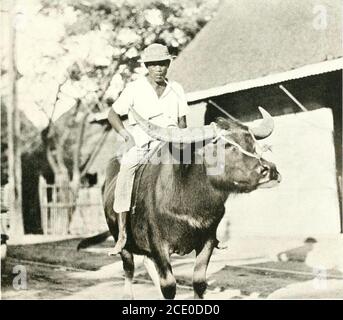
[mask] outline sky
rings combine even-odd
[[[52,113],[54,121],[72,107],[80,96],[86,99],[93,99],[92,94],[97,88],[87,79],[83,79],[78,83],[67,82],[62,88],[62,92],[59,94],[56,108],[53,107],[59,83],[65,79],[66,71],[73,62],[86,60],[94,64],[106,66],[110,64],[114,48],[107,43],[108,37],[114,36],[110,32],[108,27],[104,24],[100,31],[93,31],[86,34],[68,38],[63,41],[63,47],[60,43],[65,33],[65,25],[71,25],[78,18],[73,8],[68,8],[61,16],[51,11],[48,17],[37,13],[42,7],[39,0],[17,0],[15,12],[16,46],[16,60],[18,72],[21,76],[17,82],[18,100],[18,108],[23,111],[36,127],[41,128],[45,127]],[[10,0],[2,1],[1,38],[0,46],[2,54],[2,65],[6,68],[8,61],[9,34],[10,18],[8,13]],[[1,87],[2,97],[6,97],[10,88],[8,78],[6,74],[1,78]],[[113,91],[122,89],[121,78],[112,80]],[[125,39],[130,39],[129,35],[125,34]],[[125,0],[133,3],[138,0]],[[113,0],[117,5],[119,0]],[[151,0],[144,0],[150,3]]]
[[[67,81],[63,86],[58,98],[55,108],[54,104],[59,85],[66,77],[68,68],[75,62],[85,61],[91,65],[107,66],[112,62],[112,57],[118,49],[109,44],[113,37],[112,26],[107,26],[105,22],[100,25],[100,30],[95,30],[82,34],[78,34],[64,39],[65,27],[72,24],[78,19],[77,14],[71,7],[65,7],[63,14],[57,13],[52,8],[49,12],[49,16],[38,14],[42,6],[39,0],[16,0],[14,24],[16,32],[16,58],[17,68],[20,76],[17,82],[18,102],[18,108],[39,128],[45,127],[48,123],[50,116],[54,121],[75,105],[77,98],[82,98],[88,102],[94,99],[98,87],[93,84],[89,78],[85,77],[78,82]],[[1,62],[5,70],[8,63],[9,51],[9,34],[11,23],[9,16],[9,4],[15,0],[1,0],[1,17],[0,21],[1,35],[0,47],[1,51]],[[142,13],[151,25],[163,23],[159,10],[153,9],[147,9]],[[114,94],[113,99],[121,91],[123,83],[122,78],[114,77],[109,91]],[[1,95],[5,102],[11,85],[8,80],[8,75],[4,74],[1,80]],[[126,43],[135,35],[131,29],[125,27],[117,37],[119,42],[122,37]],[[124,1],[134,3],[142,0],[110,0],[117,4]],[[136,76],[143,74],[147,70],[137,67]],[[83,0],[83,4],[94,4],[94,1]],[[133,56],[137,56],[137,52],[127,52]],[[160,0],[168,4],[170,0]],[[144,2],[151,2],[154,0],[144,0]]]
[[[58,81],[61,76],[61,63],[52,61],[46,57],[56,55],[60,49],[58,42],[64,34],[63,20],[57,17],[53,19],[41,16],[37,16],[37,12],[42,8],[38,0],[17,0],[17,4],[15,20],[16,32],[16,59],[18,72],[21,76],[17,83],[18,97],[18,106],[33,123],[36,126],[42,128],[47,124],[48,120],[46,114],[51,114],[51,105],[49,108],[49,103],[55,98]],[[8,12],[8,4],[9,0],[3,2],[2,10],[1,29],[1,38],[2,64],[6,67],[8,60],[9,32],[10,20]],[[73,99],[66,99],[65,103],[61,103],[56,109],[55,118],[57,118],[69,109],[73,104]],[[4,75],[1,80],[1,87],[2,95],[5,96],[9,89],[8,77]],[[51,73],[48,77],[43,75],[47,71]],[[64,18],[67,19],[72,19],[71,15]]]

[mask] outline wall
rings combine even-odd
[[[324,108],[305,113],[301,113],[281,116],[275,118],[275,129],[272,135],[262,143],[272,144],[272,151],[265,154],[265,158],[275,163],[282,176],[282,182],[278,187],[270,189],[262,189],[249,194],[235,196],[227,201],[227,218],[231,225],[230,232],[234,234],[254,234],[280,236],[310,236],[339,234],[340,228],[339,207],[335,169],[335,156],[332,136],[333,124],[332,113],[330,109]]]
[[[269,159],[273,158],[283,176],[282,184],[276,189],[262,190],[246,195],[240,195],[228,202],[226,221],[230,221],[231,225],[230,231],[245,234],[282,235],[302,235],[307,236],[319,234],[336,234],[340,232],[340,204],[341,198],[337,188],[337,177],[342,176],[342,98],[341,94],[342,80],[342,73],[340,71],[286,82],[282,84],[311,112],[303,113],[298,106],[276,85],[258,88],[212,98],[218,104],[234,116],[243,121],[249,121],[260,118],[257,108],[260,104],[273,115],[276,121],[275,133],[269,138],[273,146],[273,155],[269,154]],[[191,126],[201,125],[199,114],[203,115],[207,124],[223,114],[212,106],[203,104],[193,105],[188,121]]]

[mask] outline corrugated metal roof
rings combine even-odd
[[[191,92],[186,95],[188,102],[192,102],[202,100],[211,97],[220,95],[249,89],[273,84],[306,77],[309,76],[340,70],[343,68],[343,58],[338,58],[338,59],[326,61],[315,64],[308,65],[292,70],[279,73],[273,74],[258,78],[254,79],[235,82],[226,84],[226,85],[199,91]]]
[[[305,0],[301,1],[295,0],[284,1],[280,0],[243,0],[239,1],[225,0],[219,9],[217,15],[206,25],[173,63],[170,68],[169,77],[178,81],[183,85],[187,93],[198,93],[201,97],[214,95],[217,89],[233,83],[256,79],[286,72],[311,64],[315,64],[336,59],[342,57],[342,3],[338,0]],[[321,29],[319,22],[321,16],[326,22]],[[209,88],[213,90],[206,93]]]

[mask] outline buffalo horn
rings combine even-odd
[[[263,118],[263,119],[259,126],[257,127],[251,127],[250,129],[253,134],[254,134],[255,138],[259,140],[267,137],[273,132],[274,126],[274,121],[272,117],[266,110],[261,107],[258,107],[259,110]]]
[[[164,128],[154,124],[146,120],[142,117],[131,107],[131,111],[134,118],[144,131],[150,136],[157,140],[172,143],[194,143],[214,138],[217,134],[216,130],[215,125],[208,125],[198,128],[184,128],[172,127]]]

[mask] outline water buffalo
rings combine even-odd
[[[170,262],[171,253],[187,254],[195,250],[196,256],[193,279],[194,298],[203,298],[206,287],[206,272],[213,250],[217,244],[216,231],[225,211],[224,205],[230,193],[244,193],[280,182],[280,176],[274,164],[263,159],[256,151],[257,141],[270,135],[274,127],[273,119],[264,109],[260,108],[263,118],[260,126],[251,128],[234,119],[218,118],[215,124],[203,127],[198,130],[159,127],[145,120],[132,109],[135,119],[150,136],[167,143],[169,152],[174,149],[169,147],[183,143],[183,152],[189,147],[191,157],[187,161],[178,163],[145,163],[137,170],[133,194],[134,212],[128,216],[127,226],[128,240],[121,256],[125,273],[125,291],[129,298],[133,296],[131,287],[134,271],[133,254],[144,255],[146,267],[155,285],[159,286],[165,299],[174,299],[176,291],[176,283]],[[110,232],[116,240],[118,230],[115,215],[113,211],[114,189],[120,164],[114,160],[108,165],[104,194],[104,205],[106,217]],[[214,167],[205,156],[209,149],[215,155],[222,151],[222,158],[216,162],[218,172],[209,172]],[[85,241],[80,247],[85,247]]]

